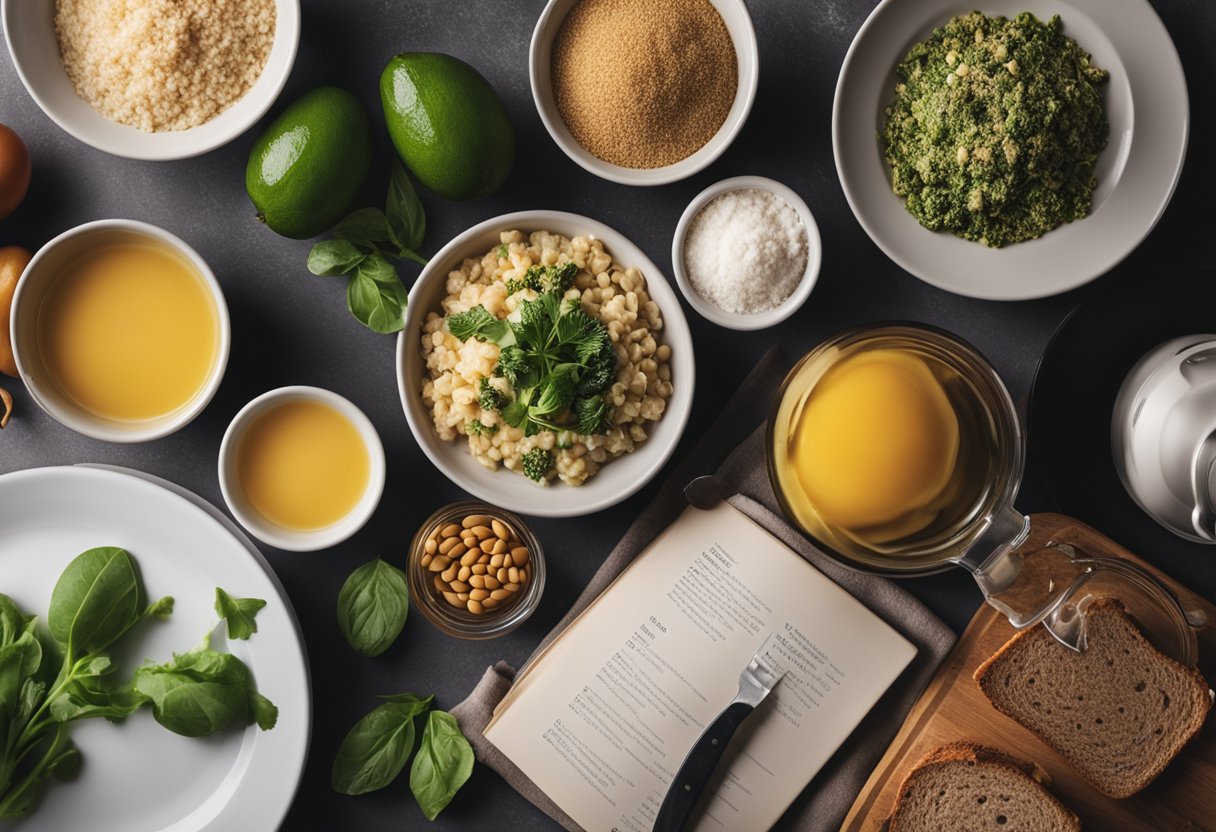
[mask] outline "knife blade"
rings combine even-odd
[[[785,669],[776,662],[769,645],[774,634],[770,633],[740,675],[738,692],[735,697],[696,741],[671,782],[655,820],[652,832],[682,832],[722,756],[729,741],[744,721],[767,696],[785,674]]]

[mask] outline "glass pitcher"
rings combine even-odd
[[[1175,594],[1147,571],[1121,558],[1093,557],[1071,545],[1053,542],[1029,552],[1025,546],[1031,521],[1012,506],[1024,468],[1025,437],[1009,393],[991,365],[973,347],[945,332],[922,325],[894,324],[851,329],[813,349],[790,371],[779,392],[768,422],[767,450],[770,479],[784,513],[828,555],[848,567],[891,577],[917,577],[960,565],[973,575],[986,601],[1005,615],[1017,630],[1041,623],[1062,643],[1075,650],[1085,649],[1084,613],[1092,598],[1115,594],[1156,644],[1179,661],[1193,667],[1197,660],[1196,630],[1205,623],[1202,611],[1186,609]],[[870,350],[890,350],[913,357],[931,369],[957,418],[960,438],[950,480],[923,526],[872,534],[842,527],[820,511],[798,480],[795,440],[800,419],[817,384],[844,359]]]

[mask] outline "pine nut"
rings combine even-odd
[[[472,589],[469,593],[470,599],[479,602],[490,596],[490,592],[483,589]]]
[[[456,564],[452,564],[445,570],[441,574],[442,579],[450,583],[452,581],[456,578],[459,568]]]
[[[457,580],[450,581],[451,588],[458,593],[465,593],[469,592],[471,588],[469,584],[465,582]]]
[[[501,555],[495,555],[491,557],[489,564],[491,568],[496,570],[502,567],[504,562],[504,556],[500,554]]]
[[[485,589],[485,576],[481,575],[472,575],[466,579],[464,577],[460,580],[465,580],[472,587],[479,589]]]
[[[474,564],[471,568],[471,570],[474,575],[481,576],[486,574],[488,568],[485,563],[479,563]]]
[[[500,602],[495,600],[492,598],[486,598],[480,602],[485,610],[490,610],[498,607]]]
[[[484,525],[492,519],[488,515],[482,514],[476,514],[474,515],[469,515],[464,518],[461,524],[462,528],[469,529],[480,525]]]
[[[457,578],[462,581],[468,582],[472,575],[470,566],[461,566],[457,575]]]
[[[479,602],[470,598],[467,602],[467,608],[471,613],[478,614],[482,613],[484,609],[483,605]]]
[[[464,607],[464,603],[460,601],[459,597],[456,593],[448,591],[443,591],[443,596],[448,603],[455,607]]]
[[[461,543],[460,538],[451,537],[447,537],[439,544],[438,549],[439,553],[446,555],[457,545]]]
[[[503,588],[513,593],[518,592],[520,588],[520,584],[516,583],[506,583]]]
[[[434,538],[430,538],[425,541],[424,550],[426,554],[431,555],[435,554],[438,549],[438,543]]]
[[[527,566],[530,557],[530,553],[527,547],[520,546],[512,549],[511,554],[512,558],[516,565],[521,566]]]
[[[477,550],[470,550],[463,555],[460,560],[461,566],[469,567],[478,562],[482,554]]]
[[[432,572],[441,572],[447,568],[450,563],[450,559],[443,555],[436,555],[427,567]]]
[[[484,587],[491,590],[498,589],[502,584],[497,578],[486,574],[483,579]]]
[[[496,601],[501,601],[511,597],[511,592],[505,589],[496,589],[489,593],[491,598]]]
[[[519,569],[513,566],[508,569],[508,575],[511,583],[519,583]]]
[[[470,530],[476,535],[479,540],[484,540],[493,536],[493,533],[490,527],[485,525],[479,525],[474,527]]]
[[[440,534],[444,537],[451,537],[457,535],[461,532],[461,525],[454,523],[450,523],[441,529]]]
[[[424,554],[421,559],[420,563],[423,568],[427,568],[433,559],[432,554]]]
[[[501,539],[495,539],[493,543],[491,554],[501,554],[506,552],[508,547],[507,542]]]
[[[506,525],[497,519],[492,519],[491,526],[494,533],[498,538],[505,541],[510,539],[510,530]]]
[[[499,568],[496,574],[496,578],[502,583],[507,583],[509,574],[507,568],[503,567],[504,568]]]
[[[481,551],[486,554],[493,554],[494,544],[502,541],[486,539],[479,544]]]

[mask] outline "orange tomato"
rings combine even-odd
[[[0,371],[10,376],[17,377],[18,373],[11,341],[10,324],[10,314],[14,292],[21,274],[32,258],[32,252],[18,246],[0,247]]]
[[[4,219],[16,209],[26,194],[30,181],[32,168],[30,155],[24,143],[16,133],[5,125],[0,124],[0,220]]]

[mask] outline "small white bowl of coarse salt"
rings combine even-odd
[[[676,283],[692,307],[709,321],[734,330],[755,330],[770,327],[792,316],[810,296],[820,270],[822,250],[817,225],[805,201],[786,185],[765,177],[745,176],[723,180],[702,191],[687,207],[677,225],[673,241],[672,260]]]

